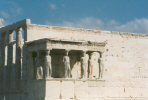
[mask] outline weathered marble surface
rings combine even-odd
[[[98,30],[80,29],[72,28],[58,27],[39,25],[31,24],[30,19],[24,20],[5,27],[2,27],[0,30],[1,37],[4,37],[7,31],[22,27],[25,33],[24,36],[24,41],[27,42],[41,39],[46,38],[51,38],[64,40],[77,41],[91,41],[91,45],[95,45],[94,42],[102,42],[106,41],[107,43],[104,48],[98,48],[94,46],[88,46],[89,50],[94,50],[94,52],[99,51],[103,51],[104,50],[103,55],[100,55],[102,61],[104,65],[103,74],[103,79],[99,80],[95,79],[81,79],[81,63],[79,54],[75,53],[75,55],[70,55],[70,61],[71,71],[71,77],[74,80],[68,79],[46,79],[48,80],[42,79],[34,80],[33,70],[34,66],[34,60],[35,56],[32,56],[32,52],[31,54],[25,51],[25,48],[23,48],[23,58],[25,57],[25,60],[23,59],[23,64],[21,72],[23,77],[20,83],[20,90],[16,90],[16,83],[10,82],[12,86],[11,92],[3,90],[1,86],[5,85],[7,84],[3,84],[5,79],[0,84],[0,100],[3,100],[5,94],[6,100],[49,100],[56,99],[71,100],[69,99],[78,100],[138,100],[147,100],[148,98],[148,64],[148,38],[147,34],[140,34],[130,33],[103,31]],[[62,72],[64,70],[63,59],[63,55],[58,55],[58,51],[53,53],[51,56],[52,60],[53,74],[54,77],[65,76]],[[4,65],[5,65],[7,61],[5,53],[7,49],[5,49],[3,45],[7,44],[6,38],[0,38],[1,44],[0,48],[2,53],[2,58],[0,58],[0,61],[2,61],[0,68],[4,70],[5,69]],[[69,50],[70,46],[64,45],[59,44],[53,45],[49,43],[48,47],[54,47],[58,48],[58,47]],[[43,46],[37,45],[36,48],[40,49],[47,46]],[[16,74],[11,73],[12,81]],[[82,48],[79,45],[80,49],[78,50],[87,50],[86,48]],[[5,78],[6,73],[1,75],[5,75],[0,77]],[[76,46],[72,46],[75,51]],[[15,68],[11,70],[15,73]],[[96,73],[94,77],[99,77]],[[44,59],[45,55],[43,51],[43,57]],[[15,60],[13,60],[13,64],[15,65]],[[31,47],[30,51],[34,49]],[[27,61],[25,64],[24,65],[24,61]],[[48,48],[44,48],[45,51]],[[20,63],[20,57],[19,59],[19,65]],[[16,52],[17,53],[21,54],[20,52]],[[42,42],[40,40],[39,44]],[[92,61],[94,61],[95,56]]]
[[[91,52],[91,57],[89,61],[90,63],[89,62],[90,69],[90,73],[89,77],[92,78],[99,78],[99,66],[100,68],[99,64],[100,65],[98,61],[100,57],[100,54],[97,52],[93,52],[92,54]]]

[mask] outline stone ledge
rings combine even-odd
[[[99,34],[103,33],[104,35],[104,33],[111,34],[124,35],[129,36],[144,37],[148,37],[148,35],[146,34],[135,33],[125,32],[110,31],[101,30],[89,29],[78,28],[66,27],[53,26],[43,25],[34,24],[30,24],[29,23],[28,28],[30,28],[30,30],[35,30],[33,29],[38,30],[44,30],[48,31],[51,30],[56,31],[60,32],[58,31],[63,32],[63,31],[70,32],[78,32],[80,34],[85,34],[83,33],[88,34]]]
[[[0,28],[0,33],[3,33],[7,31],[14,30],[18,27],[21,27],[26,26],[30,24],[31,24],[31,20],[29,19],[25,19],[17,22],[4,27]]]
[[[69,98],[69,99],[53,99],[55,100],[148,100],[148,98],[76,98],[78,99],[73,98]],[[48,100],[53,100],[52,98],[48,98],[46,97],[43,99]]]
[[[98,100],[148,100],[148,98],[103,98],[105,99],[101,98]]]
[[[21,91],[17,90],[5,91],[1,90],[0,93],[0,94],[3,93],[19,93]]]
[[[64,78],[53,78],[49,79],[42,79],[34,80],[36,79],[30,80],[30,82],[43,81],[101,81],[105,82],[107,80],[103,79],[78,79]]]

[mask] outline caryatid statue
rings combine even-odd
[[[35,73],[35,78],[38,79],[42,79],[43,77],[43,72],[42,61],[40,57],[40,52],[38,50],[37,55],[37,57],[35,59],[35,70],[36,68]]]
[[[102,78],[103,77],[103,73],[104,67],[103,58],[99,58],[98,60],[99,66],[99,78]]]
[[[100,78],[101,67],[100,69],[101,65],[100,67],[100,54],[98,52],[94,52],[92,53],[91,54],[89,62],[89,70],[90,68],[89,78],[98,78],[96,79]]]
[[[51,56],[48,54],[50,54],[50,50],[48,50],[46,51],[45,62],[45,78],[48,79],[46,78],[51,78],[52,74],[52,69],[51,60]]]
[[[1,18],[0,18],[0,29],[2,26],[3,19]]]
[[[64,67],[65,71],[65,78],[70,78],[71,74],[70,64],[70,60],[68,55],[69,51],[67,51],[66,50],[65,55],[63,58]]]
[[[81,62],[81,78],[87,78],[88,74],[88,62],[89,56],[85,53],[87,52],[83,52],[82,55],[81,60],[80,58]]]

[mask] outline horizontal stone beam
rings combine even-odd
[[[16,28],[25,26],[31,24],[31,20],[29,19],[25,19],[23,20],[10,25],[0,28],[0,33],[4,33],[9,30],[15,30]]]

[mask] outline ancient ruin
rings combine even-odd
[[[143,34],[116,32],[85,29],[61,27],[31,24],[30,19],[26,19],[4,27],[0,23],[0,92],[0,100],[61,100],[127,100],[148,100],[148,34]],[[16,34],[16,39],[14,38]]]

